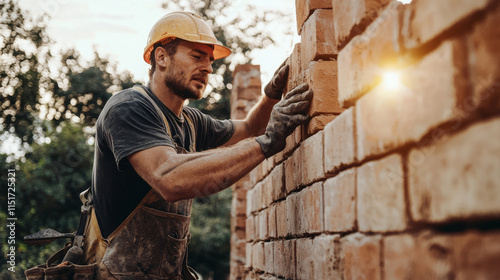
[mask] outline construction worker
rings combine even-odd
[[[124,90],[110,98],[99,117],[96,127],[95,156],[91,191],[94,205],[90,221],[86,229],[83,249],[85,263],[99,263],[98,278],[137,279],[197,279],[196,274],[186,264],[187,245],[190,238],[189,227],[192,199],[211,195],[228,187],[250,171],[261,162],[284,148],[286,136],[306,120],[313,92],[305,85],[295,88],[282,97],[288,74],[288,66],[280,67],[264,90],[265,94],[253,108],[245,120],[216,120],[195,109],[183,106],[186,99],[200,99],[206,87],[213,61],[227,57],[232,51],[218,43],[211,28],[198,15],[184,12],[176,12],[165,15],[152,27],[144,53],[144,60],[151,65],[149,84]]]

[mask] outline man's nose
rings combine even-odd
[[[213,71],[212,62],[210,61],[206,61],[202,63],[201,69],[202,71],[207,73],[209,74],[213,73]]]

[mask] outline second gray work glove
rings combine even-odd
[[[282,65],[274,74],[272,79],[271,80],[264,88],[264,93],[270,98],[280,100],[283,94],[283,92],[287,82],[289,67],[288,65]]]
[[[283,150],[286,145],[286,137],[292,133],[296,127],[304,123],[308,118],[307,113],[310,107],[311,100],[313,96],[313,92],[307,84],[302,84],[286,94],[284,98],[279,103],[275,104],[271,113],[269,121],[264,134],[256,138],[256,140],[260,145],[265,157],[267,158]]]

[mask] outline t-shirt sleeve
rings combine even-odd
[[[215,119],[203,113],[197,109],[193,108],[189,108],[188,114],[194,119],[196,132],[196,150],[201,151],[216,148],[226,143],[231,138],[234,133],[235,128],[233,122],[230,120],[221,120]]]
[[[123,93],[130,95],[121,102],[117,102],[110,107],[102,121],[101,127],[109,147],[114,156],[118,169],[123,170],[126,157],[136,152],[158,146],[169,146],[174,147],[173,141],[167,133],[163,119],[157,112],[151,102],[139,93],[133,92]]]

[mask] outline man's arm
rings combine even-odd
[[[306,84],[293,90],[274,106],[269,122],[263,135],[239,142],[231,147],[215,149],[199,153],[185,154],[177,154],[173,147],[159,146],[137,152],[127,157],[135,171],[167,201],[172,202],[180,200],[207,196],[220,191],[230,186],[250,171],[267,157],[271,156],[284,148],[286,137],[299,125],[307,119],[306,113],[309,108],[312,95],[312,91],[308,89]]]
[[[265,159],[259,144],[255,139],[248,139],[228,148],[220,148],[199,153],[187,154],[177,154],[174,148],[166,146],[159,146],[135,153],[128,157],[131,164],[140,176],[167,201],[172,202],[184,199],[203,197],[216,193],[228,187],[249,172]]]

